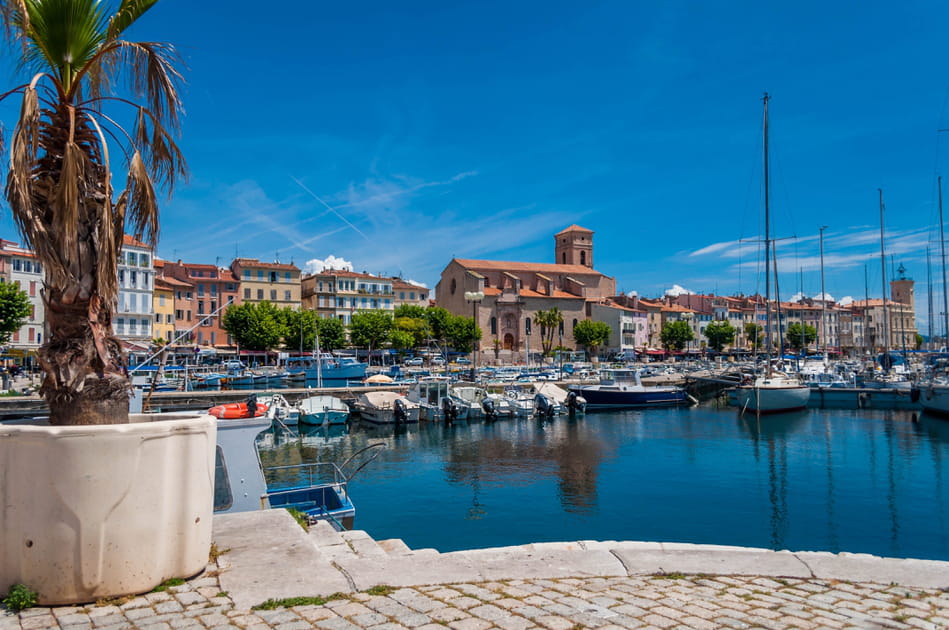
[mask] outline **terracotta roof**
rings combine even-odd
[[[553,295],[549,295],[529,289],[521,289],[519,296],[523,297],[561,299],[584,299],[583,297],[557,290],[555,290]],[[484,292],[485,296],[500,296],[503,292],[500,288],[494,287],[485,287]]]
[[[593,304],[624,311],[642,314],[647,313],[640,309],[624,306],[611,300],[588,299],[587,301]]]
[[[231,263],[243,267],[247,267],[288,270],[293,271],[299,271],[299,268],[292,264],[274,263],[268,263],[262,262],[257,259],[241,258],[237,258]]]
[[[662,308],[663,311],[679,312],[684,313],[695,313],[696,311],[692,309],[676,304],[670,305],[663,305]]]
[[[378,282],[393,282],[393,279],[385,277],[376,276],[366,273],[355,272],[346,270],[334,270],[330,269],[313,274],[307,277],[318,276],[331,276],[338,277],[361,278]]]
[[[574,265],[547,263],[536,263],[501,261],[462,259],[455,259],[455,261],[467,269],[486,270],[506,272],[524,272],[560,275],[567,274],[605,276],[600,272],[582,265]]]
[[[418,291],[427,291],[431,290],[427,287],[424,287],[410,283],[400,279],[392,278],[392,283],[393,289],[410,289]]]
[[[193,284],[172,277],[160,276],[156,276],[155,281],[156,288],[161,283],[172,289],[177,288],[193,288]]]
[[[574,232],[581,232],[586,233],[593,234],[593,231],[582,227],[575,224],[573,224],[558,233],[554,236],[559,236],[567,233]]]
[[[123,245],[128,246],[138,247],[140,248],[151,249],[151,246],[145,243],[134,238],[130,235],[124,233],[123,240]]]

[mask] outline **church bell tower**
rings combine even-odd
[[[578,265],[593,269],[593,231],[586,229],[574,224],[566,228],[555,235],[555,264]]]

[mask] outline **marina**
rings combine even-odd
[[[267,431],[257,441],[263,465],[342,460],[369,443],[384,442],[387,447],[351,488],[360,510],[354,526],[379,539],[398,537],[414,548],[433,547],[441,551],[562,540],[655,540],[768,548],[870,553],[885,556],[949,560],[949,421],[909,411],[849,410],[808,410],[768,416],[738,415],[735,409],[708,402],[700,406],[601,412],[545,420],[518,418],[491,423],[465,422],[375,427],[355,421],[342,433],[322,435]]]

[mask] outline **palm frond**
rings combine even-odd
[[[154,187],[147,168],[140,152],[136,152],[133,156],[129,166],[127,186],[127,206],[125,219],[134,237],[153,244],[157,239],[158,229],[158,205]]]
[[[106,36],[108,41],[115,41],[133,23],[155,4],[158,0],[122,0],[121,4],[114,15],[110,19]]]
[[[104,41],[108,22],[105,3],[94,0],[23,0],[29,19],[30,29],[24,33],[30,43],[29,59],[35,63],[42,63],[55,70],[67,99],[71,100],[81,85],[79,79],[83,69],[95,56]]]

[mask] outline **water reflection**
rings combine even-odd
[[[367,443],[384,442],[388,449],[360,474],[352,493],[357,506],[357,525],[378,537],[402,537],[412,546],[446,550],[547,540],[605,539],[682,541],[810,550],[849,551],[949,559],[949,530],[946,526],[947,487],[944,462],[949,453],[949,421],[899,412],[864,410],[814,410],[758,418],[708,407],[602,413],[545,422],[521,419],[492,423],[423,424],[395,427],[353,423],[349,427],[303,428],[297,435],[268,432],[261,437],[261,460],[268,466],[310,461],[341,461]]]

